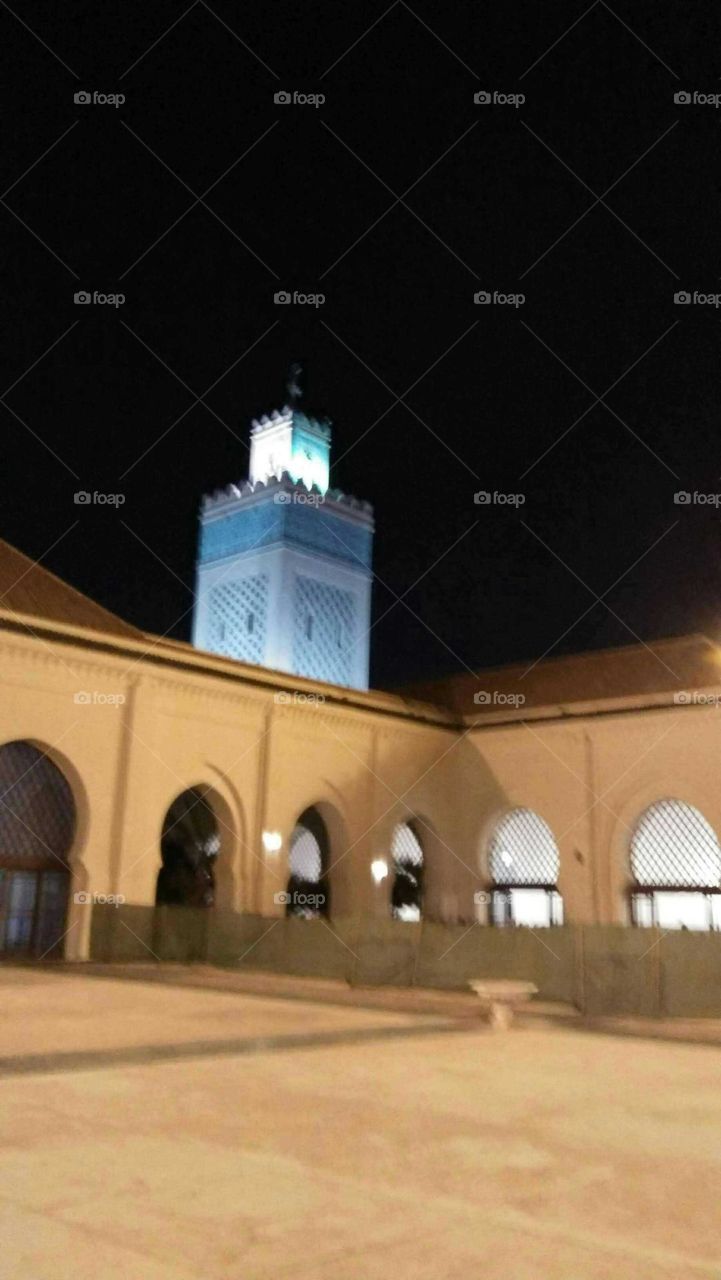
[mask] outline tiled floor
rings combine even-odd
[[[509,1034],[493,1034],[466,1018],[452,1030],[439,1018],[241,994],[4,969],[0,975],[3,1010],[0,1071],[0,1276],[15,1280],[383,1280],[688,1280],[721,1276],[721,1049],[616,1037],[563,1026],[521,1024]],[[27,1059],[26,1074],[2,1074],[1,1056]],[[94,1059],[62,1057],[62,1071],[52,1056],[90,1053]],[[168,1061],[173,1044],[190,1056]]]

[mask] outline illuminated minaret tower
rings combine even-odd
[[[300,410],[302,366],[292,365],[286,405],[252,424],[249,479],[202,500],[193,641],[198,648],[279,670],[361,689],[368,688],[368,676],[373,515],[370,505],[329,488],[330,424]]]

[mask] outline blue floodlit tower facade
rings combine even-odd
[[[372,543],[374,528],[372,507],[329,487],[331,424],[299,409],[300,390],[297,378],[289,383],[290,403],[252,423],[249,479],[202,500],[193,637],[195,647],[247,662],[358,689],[368,689]]]

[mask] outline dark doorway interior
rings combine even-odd
[[[215,862],[220,849],[220,837],[216,817],[207,798],[207,792],[200,788],[190,788],[179,795],[167,811],[161,836],[161,850],[162,866],[158,875],[155,904],[200,907],[212,907],[215,901]]]

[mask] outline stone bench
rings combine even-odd
[[[537,994],[538,988],[531,982],[511,980],[481,979],[471,979],[468,984],[475,992],[481,1001],[488,1017],[489,1024],[495,1029],[508,1029],[513,1021],[513,1015],[517,1006]]]

